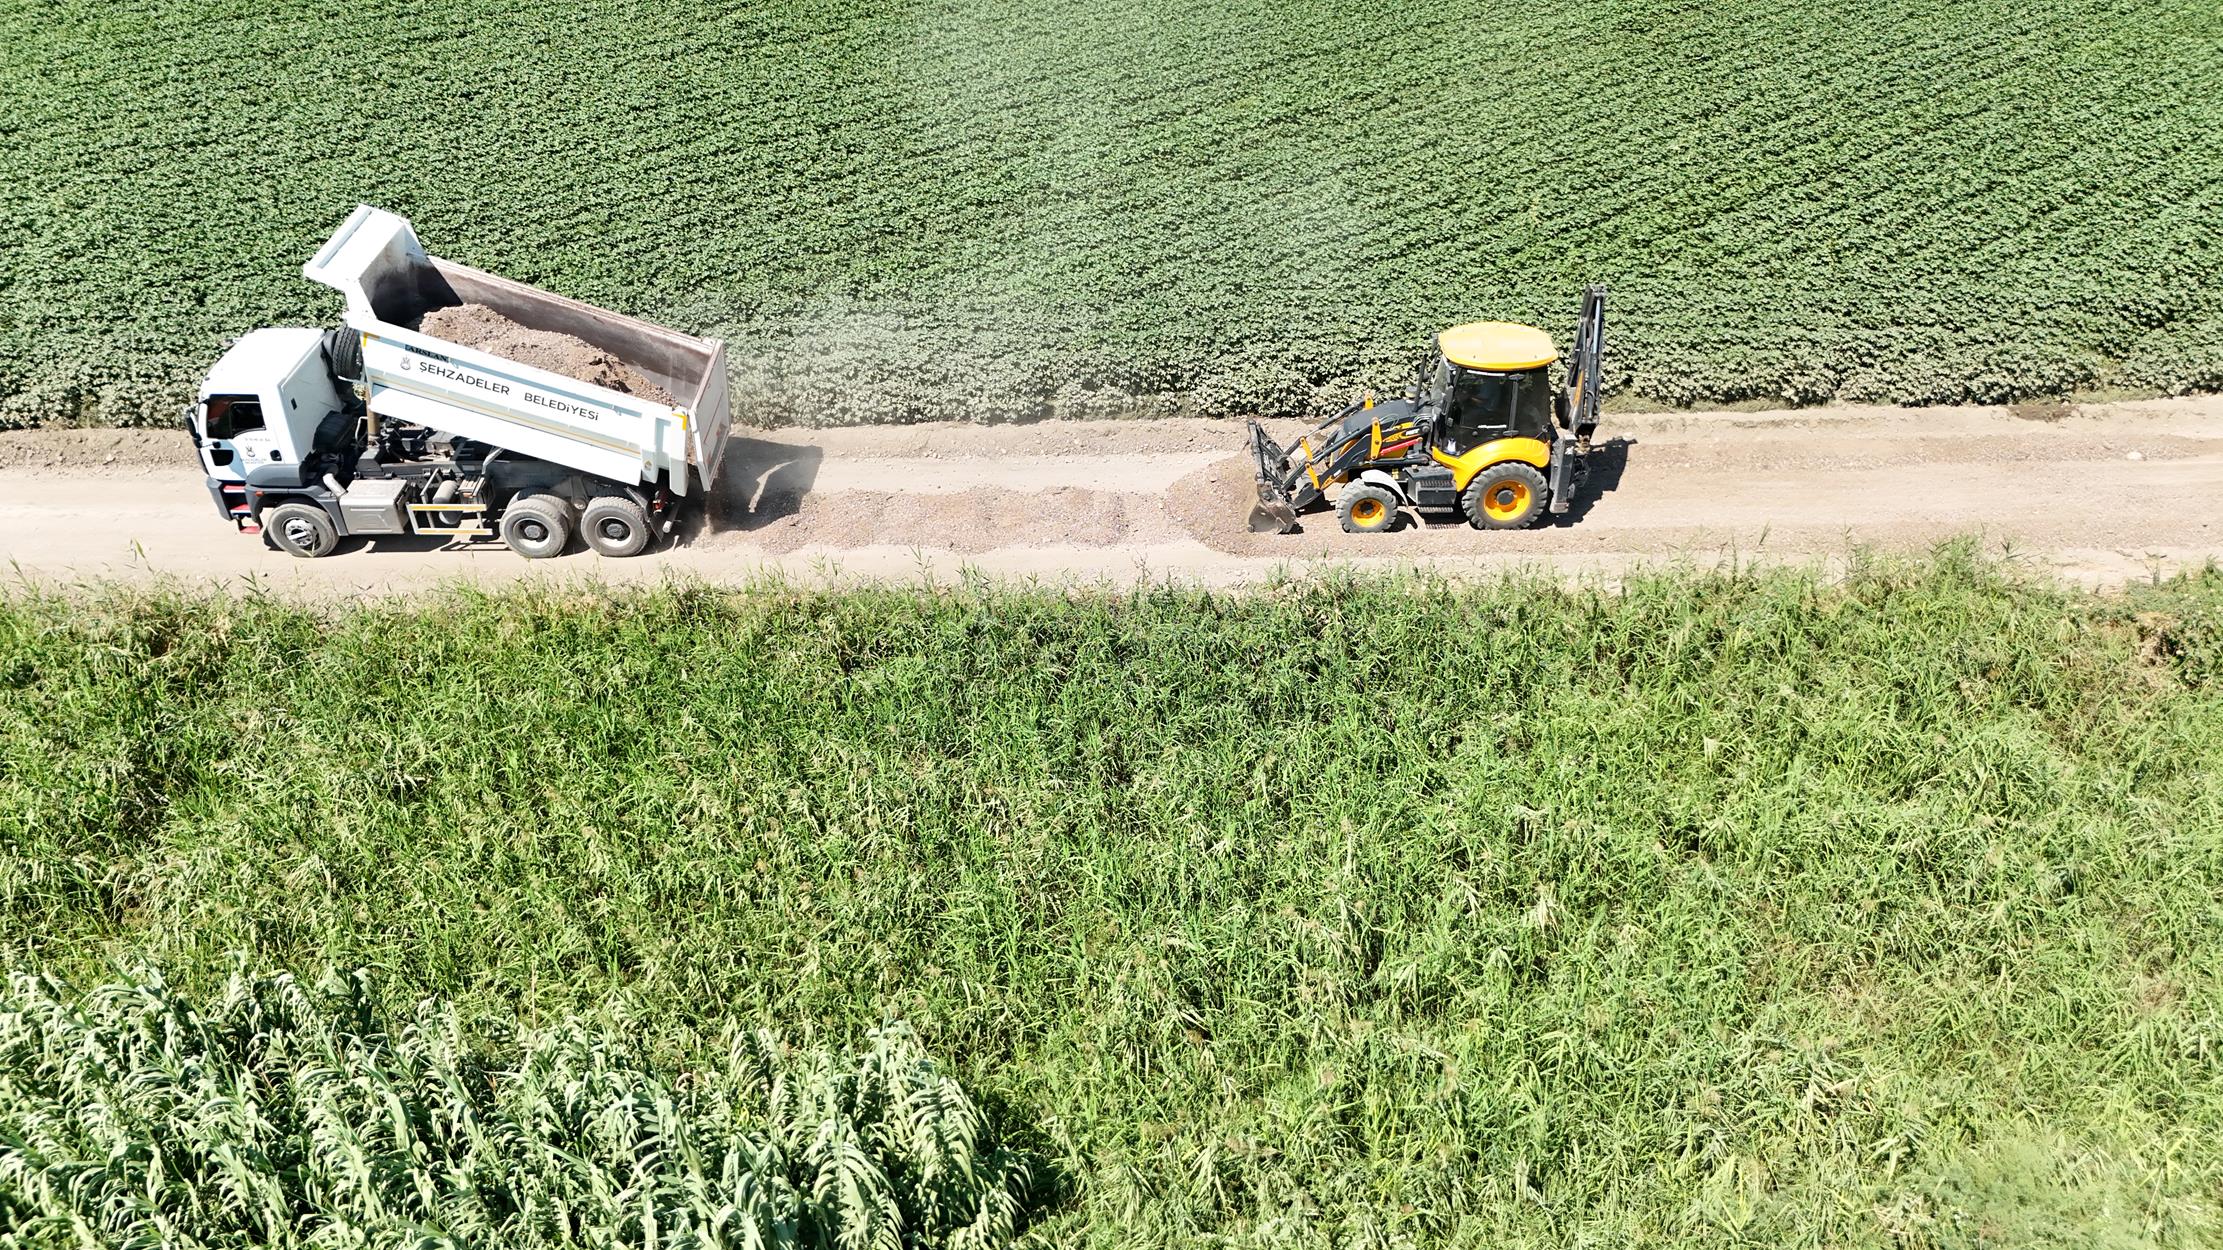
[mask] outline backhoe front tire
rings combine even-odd
[[[554,496],[537,495],[513,502],[504,510],[500,523],[500,534],[506,544],[519,555],[528,559],[541,559],[559,555],[568,544],[571,530],[571,517],[568,507]]]
[[[261,519],[262,528],[276,547],[297,558],[310,559],[329,555],[338,545],[337,528],[322,508],[312,504],[296,502],[281,504],[265,512]]]
[[[1544,476],[1526,463],[1504,462],[1485,469],[1470,483],[1463,497],[1463,503],[1470,524],[1479,529],[1508,530],[1528,528],[1545,515],[1549,490]]]
[[[587,503],[581,522],[581,533],[589,547],[605,557],[622,558],[637,555],[647,547],[652,537],[651,525],[646,509],[632,499],[621,496],[601,496]]]
[[[1395,527],[1401,502],[1396,493],[1376,483],[1353,483],[1343,490],[1338,501],[1338,516],[1342,530],[1347,533],[1381,533]]]

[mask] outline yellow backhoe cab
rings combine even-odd
[[[1534,524],[1548,512],[1565,512],[1597,422],[1600,362],[1603,347],[1604,287],[1587,289],[1562,389],[1552,386],[1552,367],[1560,357],[1550,335],[1533,327],[1497,321],[1455,326],[1438,334],[1434,355],[1405,396],[1376,403],[1371,396],[1283,449],[1255,422],[1250,423],[1259,501],[1250,517],[1253,531],[1291,533],[1308,510],[1333,506],[1345,532],[1380,532],[1394,528],[1403,511],[1458,511],[1477,529],[1518,529]]]

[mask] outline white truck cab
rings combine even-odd
[[[271,463],[299,463],[309,454],[317,427],[346,406],[323,356],[323,333],[315,328],[260,328],[234,341],[201,386],[193,419],[203,435],[199,453],[207,476],[218,481],[244,482],[248,469]]]

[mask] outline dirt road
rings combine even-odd
[[[775,571],[797,578],[949,576],[969,568],[1000,577],[1091,581],[1167,577],[1222,584],[1331,567],[1417,565],[1463,574],[1528,565],[1610,574],[1647,561],[1841,558],[1861,547],[1916,551],[1963,533],[2090,583],[2116,583],[2223,554],[2223,397],[2204,397],[2073,409],[1826,409],[1615,416],[1571,512],[1535,532],[1483,534],[1447,518],[1392,536],[1347,536],[1323,513],[1296,536],[1253,536],[1242,527],[1248,488],[1237,423],[1197,421],[873,428],[737,434],[706,529],[653,556],[614,562],[584,552],[528,563],[494,543],[455,549],[432,539],[364,540],[323,561],[295,561],[231,531],[213,512],[183,434],[153,431],[37,431],[0,434],[0,557],[35,580],[164,575],[301,590],[386,591],[446,580],[563,576],[654,579],[673,573],[726,580]]]

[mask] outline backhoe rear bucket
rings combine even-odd
[[[1296,509],[1279,479],[1288,469],[1286,451],[1273,441],[1258,422],[1252,420],[1250,427],[1257,500],[1248,517],[1248,529],[1255,533],[1291,533],[1298,528]]]

